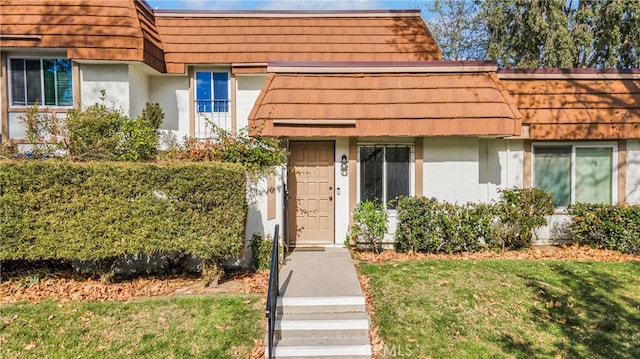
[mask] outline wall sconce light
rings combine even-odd
[[[347,176],[348,174],[349,167],[348,166],[348,160],[346,154],[343,154],[341,158],[340,168],[342,177],[343,176]]]

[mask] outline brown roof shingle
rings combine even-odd
[[[250,121],[260,127],[264,125],[263,134],[277,136],[307,137],[318,136],[416,136],[481,135],[512,136],[520,133],[520,122],[518,110],[510,103],[509,95],[503,90],[499,81],[492,72],[465,72],[461,73],[345,73],[322,74],[302,73],[270,73],[250,116]]]
[[[143,61],[160,72],[164,72],[164,55],[160,38],[155,26],[152,10],[142,1],[120,0],[101,1],[83,0],[1,0],[0,5],[0,48],[67,48],[67,57],[73,59]]]
[[[156,11],[156,21],[166,52],[167,71],[171,73],[185,73],[185,64],[228,63],[265,63],[275,61],[397,61],[440,60],[440,52],[418,11],[372,12],[284,13],[263,12],[244,15],[240,12],[230,13],[197,13],[166,11]]]
[[[529,135],[531,139],[544,140],[610,139],[640,138],[640,79],[599,79],[595,75],[594,78],[577,79],[573,78],[553,78],[549,79],[539,78],[528,79],[524,78],[513,79],[509,78],[502,78],[505,87],[512,94],[516,104],[523,116],[523,124],[529,126]]]

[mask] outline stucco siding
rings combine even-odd
[[[165,117],[164,121],[161,126],[161,131],[162,135],[160,147],[164,149],[170,146],[172,142],[178,142],[182,141],[183,137],[189,135],[189,81],[187,76],[151,76],[149,79],[149,101],[154,102],[158,102],[164,111]]]
[[[137,67],[138,66],[129,65],[128,71],[129,93],[129,104],[130,102],[129,115],[132,118],[136,118],[141,114],[147,102],[149,102],[149,76]]]
[[[626,182],[626,199],[629,204],[640,204],[640,140],[627,140],[627,166],[626,171],[627,175]]]
[[[424,175],[424,184],[423,189],[425,197],[434,197],[440,200],[462,203],[479,201],[479,138],[450,137],[442,138],[436,138],[426,137],[424,141],[424,163],[423,167]]]
[[[81,106],[84,109],[96,103],[100,102],[101,90],[105,90],[106,94],[107,106],[112,104],[116,107],[123,110],[125,114],[128,114],[130,109],[129,94],[129,84],[128,65],[122,64],[81,64],[80,68],[81,94]]]
[[[237,128],[240,129],[248,126],[248,117],[260,93],[267,75],[237,75],[236,80],[236,102],[235,106],[237,112],[236,117]]]
[[[522,140],[484,139],[479,139],[479,193],[478,200],[481,202],[490,202],[499,199],[500,195],[499,190],[501,189],[517,187],[522,189],[523,185],[523,173],[522,169],[524,156]]]

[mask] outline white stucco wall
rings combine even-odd
[[[275,218],[268,220],[267,178],[262,178],[249,181],[247,200],[248,207],[245,240],[248,247],[254,234],[260,234],[265,238],[273,235],[276,224],[280,224],[280,230],[279,234],[282,238],[284,234],[283,221],[283,185],[286,181],[283,168],[279,168],[274,175],[275,177]]]
[[[135,118],[139,116],[144,108],[146,103],[149,102],[149,76],[135,65],[129,65],[128,70],[129,94],[129,102],[130,106],[128,115],[132,118]]]
[[[125,114],[129,114],[130,107],[129,76],[128,65],[124,64],[81,64],[80,69],[81,95],[81,104],[83,109],[100,101],[101,91],[103,88],[106,92],[107,105],[111,106],[112,104],[117,108],[123,110]]]
[[[501,196],[497,190],[516,187],[523,188],[523,167],[524,153],[522,140],[484,139],[479,139],[479,186],[478,201],[483,202],[489,202],[496,200]]]
[[[266,75],[236,75],[236,120],[237,128],[240,129],[248,126],[248,117],[256,100],[259,95],[266,78]]]
[[[343,245],[346,237],[349,231],[349,222],[352,215],[349,211],[349,198],[351,190],[355,191],[356,189],[349,189],[349,175],[348,170],[344,176],[341,170],[341,160],[343,155],[346,155],[349,160],[349,142],[348,138],[337,138],[335,144],[335,160],[334,164],[335,170],[334,179],[335,187],[334,185],[335,227],[335,234],[334,236],[336,245]]]
[[[640,204],[640,139],[627,140],[627,165],[626,170],[627,174],[626,183],[626,199],[629,204]]]
[[[149,77],[149,101],[159,103],[163,110],[166,118],[161,126],[162,137],[161,135],[160,147],[165,150],[172,141],[181,142],[183,137],[189,135],[189,81],[187,76],[168,76],[153,76]]]
[[[425,197],[434,197],[440,200],[462,203],[471,201],[475,202],[479,200],[479,139],[462,137],[440,137],[434,138],[428,137],[424,139],[423,192]]]

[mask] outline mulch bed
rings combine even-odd
[[[393,250],[386,250],[379,253],[354,251],[354,258],[361,261],[374,263],[389,262],[400,262],[416,260],[441,260],[445,259],[468,260],[498,259],[513,260],[552,260],[575,261],[605,261],[609,262],[622,261],[640,261],[640,256],[624,254],[615,251],[592,248],[588,246],[580,246],[577,244],[566,246],[536,246],[521,250],[511,250],[500,252],[490,250],[486,250],[474,253],[440,254],[408,253],[399,253]]]
[[[113,283],[107,284],[89,276],[77,273],[69,269],[54,265],[37,268],[22,266],[3,265],[0,286],[0,304],[7,304],[25,301],[36,303],[46,300],[67,301],[128,301],[143,297],[217,293],[239,294],[244,293],[256,293],[265,296],[268,283],[268,272],[254,272],[246,270],[229,271],[218,286],[205,287],[199,277],[185,274],[165,276],[142,276],[131,278],[123,278]],[[445,254],[401,253],[390,250],[377,254],[370,252],[353,251],[354,260],[376,263],[387,262],[399,262],[415,260],[433,260],[446,259],[469,260],[498,259],[525,260],[615,261],[640,261],[640,256],[627,255],[612,251],[591,248],[584,246],[574,245],[570,246],[555,246],[533,247],[525,250],[497,252],[488,250],[475,253]]]
[[[268,272],[253,272],[246,270],[231,271],[226,275],[218,286],[205,287],[201,279],[196,276],[183,274],[167,276],[142,276],[118,280],[113,283],[104,283],[94,278],[64,269],[41,269],[34,270],[3,270],[0,286],[0,304],[7,304],[25,301],[36,303],[46,300],[53,300],[61,302],[74,301],[128,301],[143,297],[217,293],[237,294],[244,293],[253,293],[262,294],[266,293],[268,278]]]

